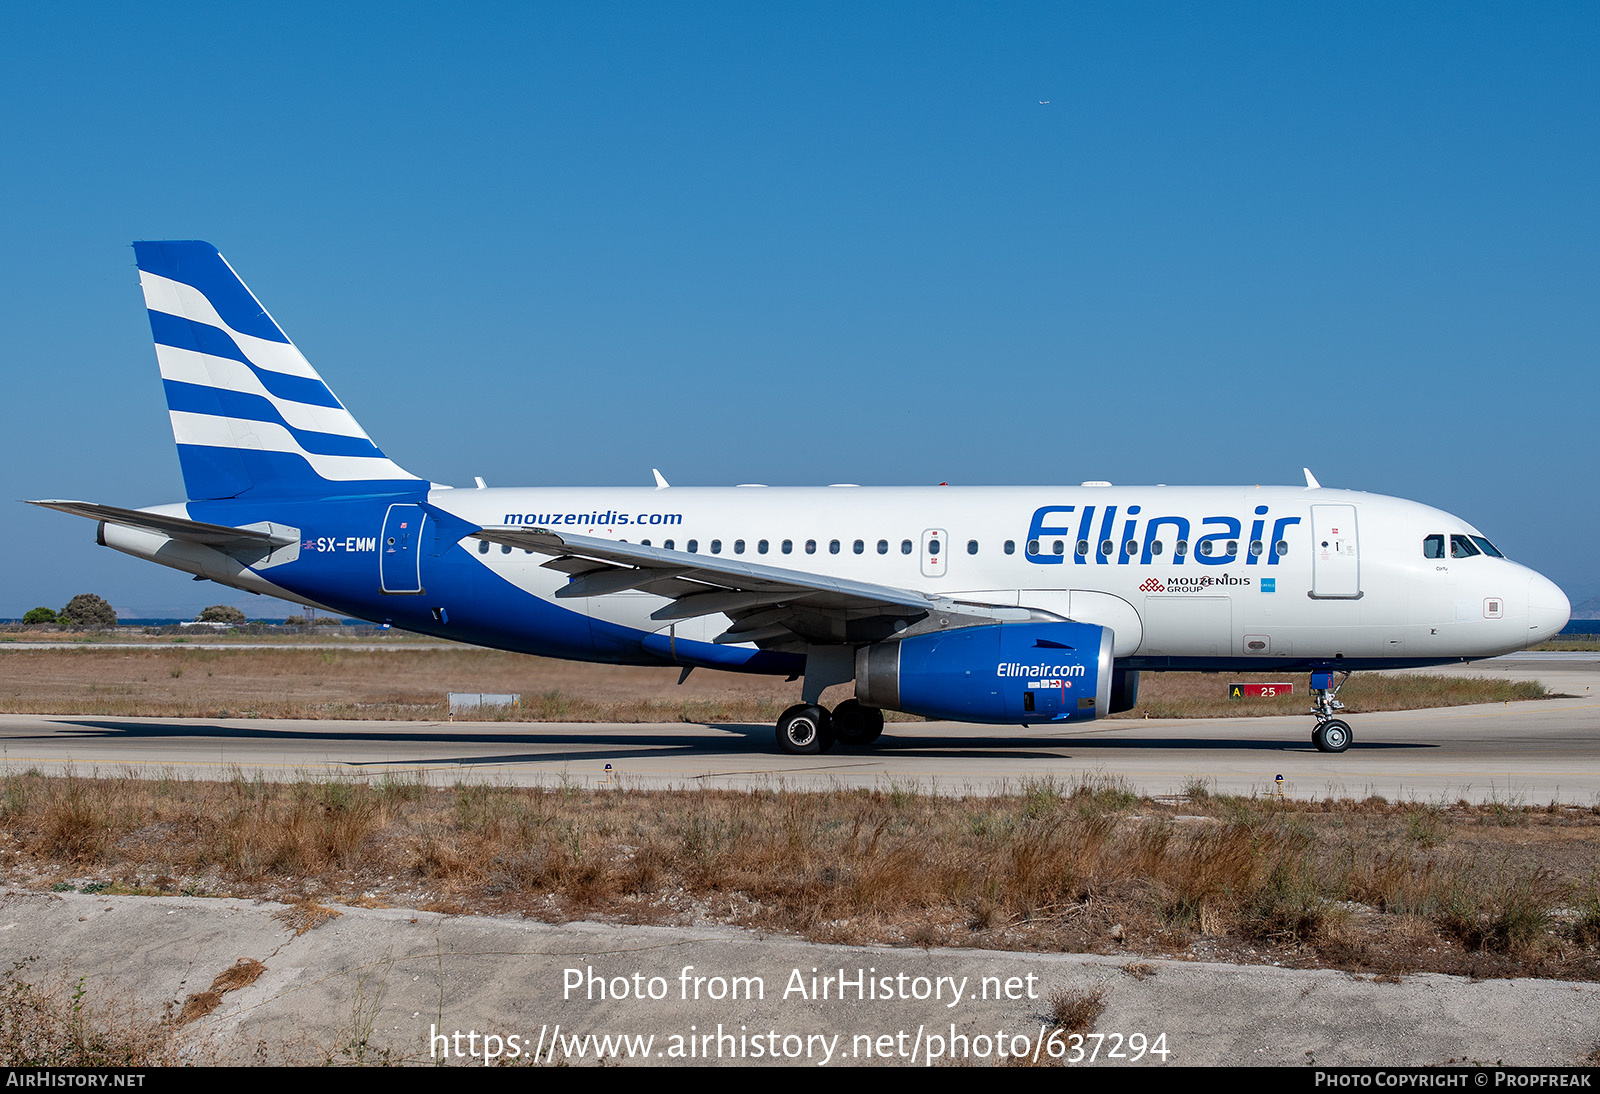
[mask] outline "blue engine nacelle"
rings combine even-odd
[[[862,647],[856,653],[856,698],[866,706],[967,722],[1026,724],[1086,721],[1112,713],[1112,631],[1096,625],[1070,622],[1028,622],[981,625],[913,636]]]

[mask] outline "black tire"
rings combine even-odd
[[[864,706],[857,699],[850,699],[838,705],[832,713],[834,735],[839,743],[849,747],[866,748],[871,747],[883,733],[884,717],[881,710]]]
[[[787,709],[777,722],[776,729],[777,742],[781,750],[788,754],[805,755],[824,753],[830,750],[834,742],[832,720],[824,708],[811,704],[800,704]]]
[[[1353,738],[1351,727],[1342,720],[1334,719],[1319,725],[1313,733],[1313,743],[1320,752],[1341,753],[1349,748]]]

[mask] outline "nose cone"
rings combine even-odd
[[[1548,579],[1537,573],[1530,577],[1527,597],[1529,633],[1528,644],[1532,645],[1549,639],[1561,631],[1569,621],[1571,608],[1570,602],[1561,589]]]

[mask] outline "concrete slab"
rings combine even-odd
[[[1100,1064],[1432,1065],[1468,1061],[1539,1067],[1581,1063],[1600,1047],[1600,984],[1529,980],[1472,981],[1434,974],[1383,983],[1340,972],[1230,966],[1143,958],[819,945],[735,930],[543,924],[520,919],[457,917],[398,909],[339,908],[341,914],[298,936],[282,918],[283,906],[232,899],[9,893],[0,898],[0,961],[39,959],[28,971],[32,979],[83,978],[90,1006],[112,997],[176,1009],[243,957],[267,966],[254,982],[224,994],[216,1010],[182,1028],[184,1051],[195,1062],[437,1062],[482,1064],[491,1052],[510,1062],[642,1064],[787,1064],[816,1066],[995,1062],[997,1054],[1100,1053]],[[1049,1039],[1051,998],[1058,992],[1100,992],[1099,1043]]]

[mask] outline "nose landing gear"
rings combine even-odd
[[[1353,739],[1353,733],[1348,723],[1333,716],[1344,709],[1344,704],[1337,699],[1338,692],[1351,675],[1348,671],[1343,673],[1336,685],[1333,681],[1333,673],[1320,671],[1311,674],[1311,689],[1313,701],[1311,712],[1318,721],[1311,734],[1311,743],[1321,752],[1342,753],[1348,749]]]

